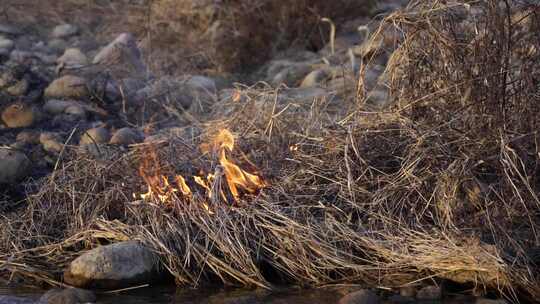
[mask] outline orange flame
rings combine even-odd
[[[202,144],[200,148],[203,153],[207,153],[212,152],[217,154],[219,163],[223,169],[225,180],[232,197],[235,201],[239,201],[242,192],[252,194],[266,186],[264,180],[258,175],[245,171],[227,157],[227,152],[232,152],[235,145],[235,139],[232,133],[226,129],[222,129],[209,143]],[[156,198],[163,203],[168,203],[172,201],[173,197],[183,197],[189,202],[194,198],[192,190],[182,175],[176,175],[172,185],[166,175],[161,172],[161,167],[155,149],[150,149],[139,168],[139,173],[146,183],[148,188],[147,192],[140,195],[140,199],[147,200],[152,198]],[[217,197],[213,198],[214,184],[219,182],[218,176],[211,173],[204,178],[200,176],[193,176],[193,182],[203,188],[206,193],[206,198],[213,202]],[[214,214],[211,210],[208,202],[202,201],[200,205],[210,214]],[[228,199],[225,193],[218,188],[216,194],[221,197],[224,202]]]

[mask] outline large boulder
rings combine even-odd
[[[112,289],[121,288],[136,285],[151,283],[159,278],[159,267],[157,255],[152,251],[138,242],[134,241],[127,241],[99,247],[86,252],[70,263],[64,274],[64,281],[68,284],[78,287],[85,288]]]
[[[30,167],[30,161],[27,156],[23,153],[13,149],[5,148],[0,148],[0,184],[8,184],[17,182],[28,174]]]

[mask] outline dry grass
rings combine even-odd
[[[233,158],[243,166],[252,168],[239,151],[244,151],[270,185],[255,195],[244,195],[241,202],[211,200],[212,215],[203,208],[205,193],[188,179],[200,171],[220,173],[215,156],[202,154],[198,148],[203,138],[178,138],[158,147],[162,169],[167,175],[182,174],[196,194],[193,199],[177,196],[167,203],[134,200],[131,194],[146,191],[136,169],[147,148],[139,145],[119,158],[114,152],[103,160],[68,155],[54,175],[33,185],[38,192],[30,196],[26,207],[5,216],[0,223],[0,262],[7,261],[5,274],[16,272],[53,281],[75,254],[99,244],[137,238],[162,254],[164,266],[173,274],[179,284],[194,285],[217,281],[227,284],[270,287],[276,281],[310,285],[355,281],[372,286],[398,286],[431,278],[446,279],[472,284],[476,289],[494,289],[515,300],[518,294],[536,298],[540,295],[537,260],[540,205],[539,122],[538,100],[539,54],[531,45],[539,41],[538,12],[516,7],[512,9],[530,14],[527,25],[508,23],[513,17],[504,5],[482,4],[475,24],[485,35],[459,21],[457,7],[434,1],[413,3],[408,12],[391,14],[383,24],[403,31],[404,39],[392,57],[387,71],[395,105],[385,112],[369,113],[362,110],[362,102],[337,104],[331,100],[284,103],[275,97],[275,91],[261,84],[238,88],[239,97],[217,103],[211,118],[197,127],[210,131],[225,127],[236,133],[240,146]],[[213,187],[224,187],[224,183],[216,182]]]

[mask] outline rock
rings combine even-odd
[[[3,90],[5,91],[5,92],[13,96],[20,96],[25,95],[28,91],[30,84],[27,79],[23,78],[18,81],[12,85]]]
[[[200,90],[208,92],[213,94],[217,91],[216,82],[212,79],[208,77],[202,76],[192,76],[186,81],[186,85],[195,90]]]
[[[312,68],[311,65],[305,64],[297,64],[287,67],[275,75],[271,82],[272,85],[277,86],[284,84],[289,87],[295,87],[299,86],[302,81],[307,74],[311,72]]]
[[[8,24],[0,23],[0,33],[5,34],[17,36],[15,35],[21,35],[22,33],[22,32],[19,28]]]
[[[88,59],[85,54],[81,52],[78,48],[69,48],[64,51],[63,55],[56,60],[58,66],[57,70],[65,68],[70,69],[83,67],[88,65]]]
[[[40,143],[40,133],[35,131],[26,130],[22,130],[24,131],[19,132],[16,137],[16,141],[31,145]]]
[[[507,301],[503,299],[499,299],[495,300],[494,299],[490,299],[480,298],[482,299],[477,299],[475,302],[475,304],[505,304],[509,303]]]
[[[64,274],[64,281],[69,284],[77,287],[90,288],[99,288],[110,289],[126,287],[133,285],[138,285],[153,282],[158,274],[158,258],[152,251],[135,241],[128,241],[105,246],[101,246],[92,250],[86,252],[71,262]]]
[[[62,53],[67,48],[68,44],[64,39],[57,38],[51,40],[47,43],[48,47],[53,51],[57,53]]]
[[[46,292],[39,300],[39,304],[77,304],[92,303],[96,301],[96,297],[94,293],[88,290],[81,289],[77,288],[68,288],[66,289],[53,289]]]
[[[78,34],[79,30],[78,27],[70,24],[63,24],[55,27],[52,32],[52,37],[57,38],[65,38]]]
[[[390,104],[390,98],[388,90],[382,89],[376,89],[368,93],[367,99],[367,103],[372,106],[376,109],[380,109],[379,110],[384,108]]]
[[[43,110],[48,113],[53,115],[58,114],[64,113],[65,110],[69,107],[77,104],[77,102],[72,100],[65,100],[51,99],[46,101],[43,107]]]
[[[45,97],[50,98],[58,98],[63,99],[76,98],[83,98],[88,95],[88,91],[85,79],[77,76],[67,75],[56,79],[46,88],[44,93]]]
[[[44,150],[50,153],[56,154],[61,152],[63,148],[64,147],[62,138],[58,133],[48,132],[44,132],[40,134],[39,141],[41,144]]]
[[[420,300],[436,300],[441,299],[442,295],[442,290],[440,286],[436,286],[435,285],[431,286],[427,286],[420,289],[417,293],[416,298]]]
[[[338,303],[341,304],[376,304],[380,303],[380,299],[379,298],[373,291],[369,290],[358,290],[360,291],[353,292],[346,295],[340,299]]]
[[[18,297],[10,296],[6,296],[0,295],[0,304],[36,304],[34,300]]]
[[[144,136],[138,131],[132,128],[130,128],[126,127],[118,130],[114,133],[109,142],[110,144],[123,145],[127,145],[139,143],[143,142],[144,138]]]
[[[0,37],[0,49],[4,49],[10,51],[12,50],[15,44],[14,43],[12,40],[6,38]]]
[[[394,304],[403,304],[414,303],[415,301],[413,298],[407,297],[400,295],[393,295],[388,298],[388,302]]]
[[[36,109],[31,105],[20,102],[12,104],[2,111],[1,118],[5,125],[10,128],[19,128],[32,126],[36,122],[38,121],[38,113]]]
[[[110,134],[109,132],[106,128],[102,127],[97,127],[88,130],[82,135],[80,141],[80,145],[89,145],[107,143],[110,139]]]
[[[76,104],[75,105],[71,105],[66,108],[64,112],[66,114],[70,117],[73,121],[82,119],[86,118],[87,113],[85,109],[82,105]]]
[[[169,77],[162,77],[143,88],[137,91],[132,102],[139,106],[151,100],[161,104],[172,103],[184,109],[189,109],[193,103],[193,97],[191,96],[189,88],[186,86],[184,81]]]
[[[136,73],[147,73],[147,68],[143,61],[141,52],[137,45],[135,38],[130,33],[122,33],[117,38],[102,49],[96,54],[92,62],[94,64],[109,66],[121,64],[129,64],[133,69],[134,67]]]
[[[318,86],[327,79],[328,79],[329,75],[328,71],[324,69],[318,69],[309,73],[302,81],[300,85],[301,88],[315,87]]]
[[[55,64],[57,60],[57,56],[52,54],[48,54],[41,52],[35,52],[33,56],[38,59],[43,63],[47,65],[53,65]]]
[[[14,183],[25,177],[29,173],[30,167],[30,161],[27,156],[23,153],[12,149],[0,147],[0,184],[7,184]]]

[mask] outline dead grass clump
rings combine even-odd
[[[355,281],[371,286],[400,286],[425,280],[442,279],[470,284],[477,289],[497,290],[514,301],[519,294],[536,298],[540,295],[536,254],[539,242],[538,121],[538,53],[525,51],[537,33],[505,23],[513,13],[527,9],[519,6],[496,6],[488,3],[475,6],[475,19],[455,16],[455,4],[414,2],[408,11],[391,15],[384,21],[403,32],[403,41],[392,57],[387,72],[396,106],[386,112],[368,113],[351,104],[326,98],[289,102],[276,91],[261,84],[251,87],[239,87],[231,97],[216,104],[210,119],[197,126],[211,134],[226,127],[236,135],[238,147],[227,155],[240,166],[261,175],[267,186],[255,193],[242,192],[238,201],[231,198],[217,155],[200,151],[206,137],[166,141],[154,150],[163,176],[183,175],[192,192],[189,196],[176,191],[164,200],[154,196],[144,200],[134,196],[147,190],[136,166],[148,156],[148,145],[137,146],[121,158],[104,159],[70,158],[48,179],[40,182],[39,192],[28,199],[28,206],[1,223],[0,261],[7,261],[6,271],[53,280],[71,256],[102,243],[138,238],[161,254],[164,266],[173,274],[179,284],[197,285],[208,282],[269,287],[276,281],[310,285]],[[465,49],[473,41],[486,45],[496,43],[505,60],[475,54],[494,51],[490,47]],[[193,178],[213,173],[211,186],[203,187]],[[471,31],[462,22],[473,22]],[[62,225],[51,220],[51,216],[62,220]],[[475,33],[482,28],[487,34]]]

